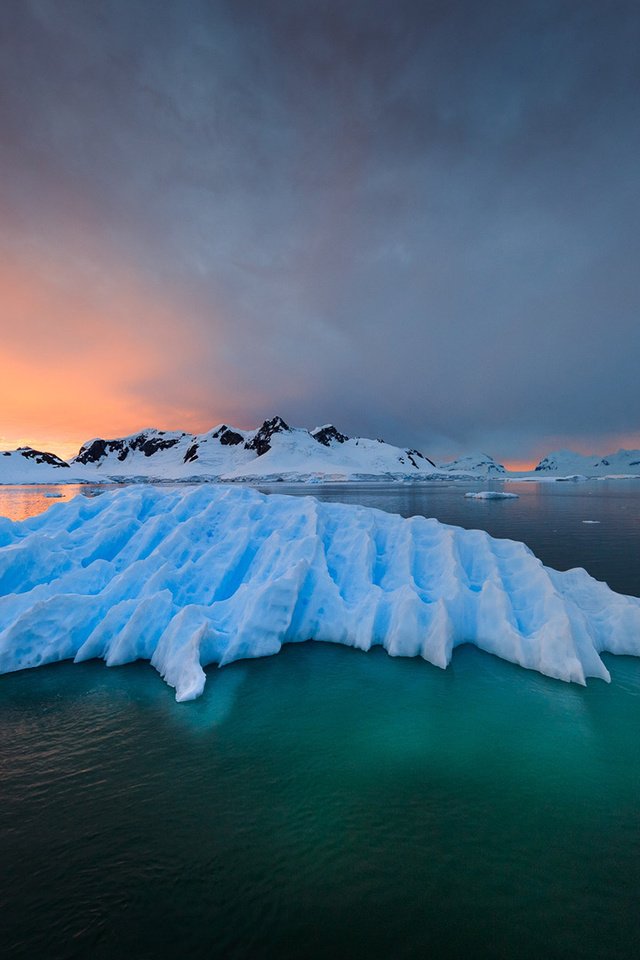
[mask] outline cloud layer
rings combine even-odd
[[[81,440],[91,433],[127,433],[152,421],[162,426],[202,430],[223,419],[248,427],[275,411],[301,425],[334,420],[347,431],[420,444],[435,455],[479,447],[507,460],[531,456],[561,441],[603,450],[622,438],[639,442],[637,370],[640,353],[638,200],[640,15],[636,3],[564,2],[263,2],[6,0],[0,44],[0,271],[3,434]]]

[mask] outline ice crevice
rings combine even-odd
[[[62,660],[102,658],[109,666],[146,658],[175,690],[178,701],[198,697],[205,685],[204,666],[277,653],[283,644],[311,639],[349,645],[364,650],[380,644],[393,656],[419,656],[439,667],[446,667],[456,646],[467,642],[504,659],[555,678],[584,684],[588,677],[610,679],[600,653],[640,655],[640,598],[620,596],[579,568],[562,573],[545,567],[524,544],[418,517],[407,519],[367,507],[321,502],[311,497],[266,496],[248,488],[205,485],[184,492],[136,486],[91,499],[80,496],[21,523],[0,519],[0,674]]]

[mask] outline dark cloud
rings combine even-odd
[[[298,423],[336,420],[342,429],[438,448],[482,447],[501,457],[523,456],[563,435],[587,444],[638,431],[637,363],[640,352],[638,253],[640,11],[634,2],[382,2],[136,0],[4,0],[0,41],[0,240],[4,248],[48,260],[54,251],[66,276],[86,283],[88,262],[106,285],[114,263],[127,266],[173,303],[182,338],[199,349],[167,354],[165,372],[131,387],[147,400],[179,396],[187,377],[203,426],[219,414],[222,396],[230,399],[223,415],[249,424],[274,411]]]

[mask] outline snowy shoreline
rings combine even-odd
[[[525,475],[506,473],[500,476],[469,475],[465,476],[434,473],[427,476],[415,477],[381,476],[369,477],[363,476],[337,477],[333,475],[293,476],[258,476],[247,478],[226,478],[219,476],[202,474],[178,477],[157,477],[145,475],[121,475],[63,476],[58,475],[33,476],[16,479],[0,479],[0,487],[28,487],[35,486],[50,487],[76,485],[81,486],[115,486],[146,485],[160,487],[170,485],[186,486],[199,484],[234,485],[245,487],[303,485],[312,489],[314,485],[325,484],[329,485],[414,486],[425,486],[438,483],[456,484],[462,486],[472,483],[494,483],[500,485],[506,483],[570,483],[640,480],[640,474],[616,474],[597,476],[552,476],[533,473]]]

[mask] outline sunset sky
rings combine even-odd
[[[0,36],[0,448],[28,444],[68,455],[89,437],[125,435],[145,426],[202,431],[222,421],[248,428],[277,413],[298,426],[334,421],[343,431],[416,446],[438,458],[478,449],[511,463],[531,460],[559,446],[604,453],[623,445],[640,447],[640,57],[640,8],[636,2],[408,0],[227,0],[3,0]]]

